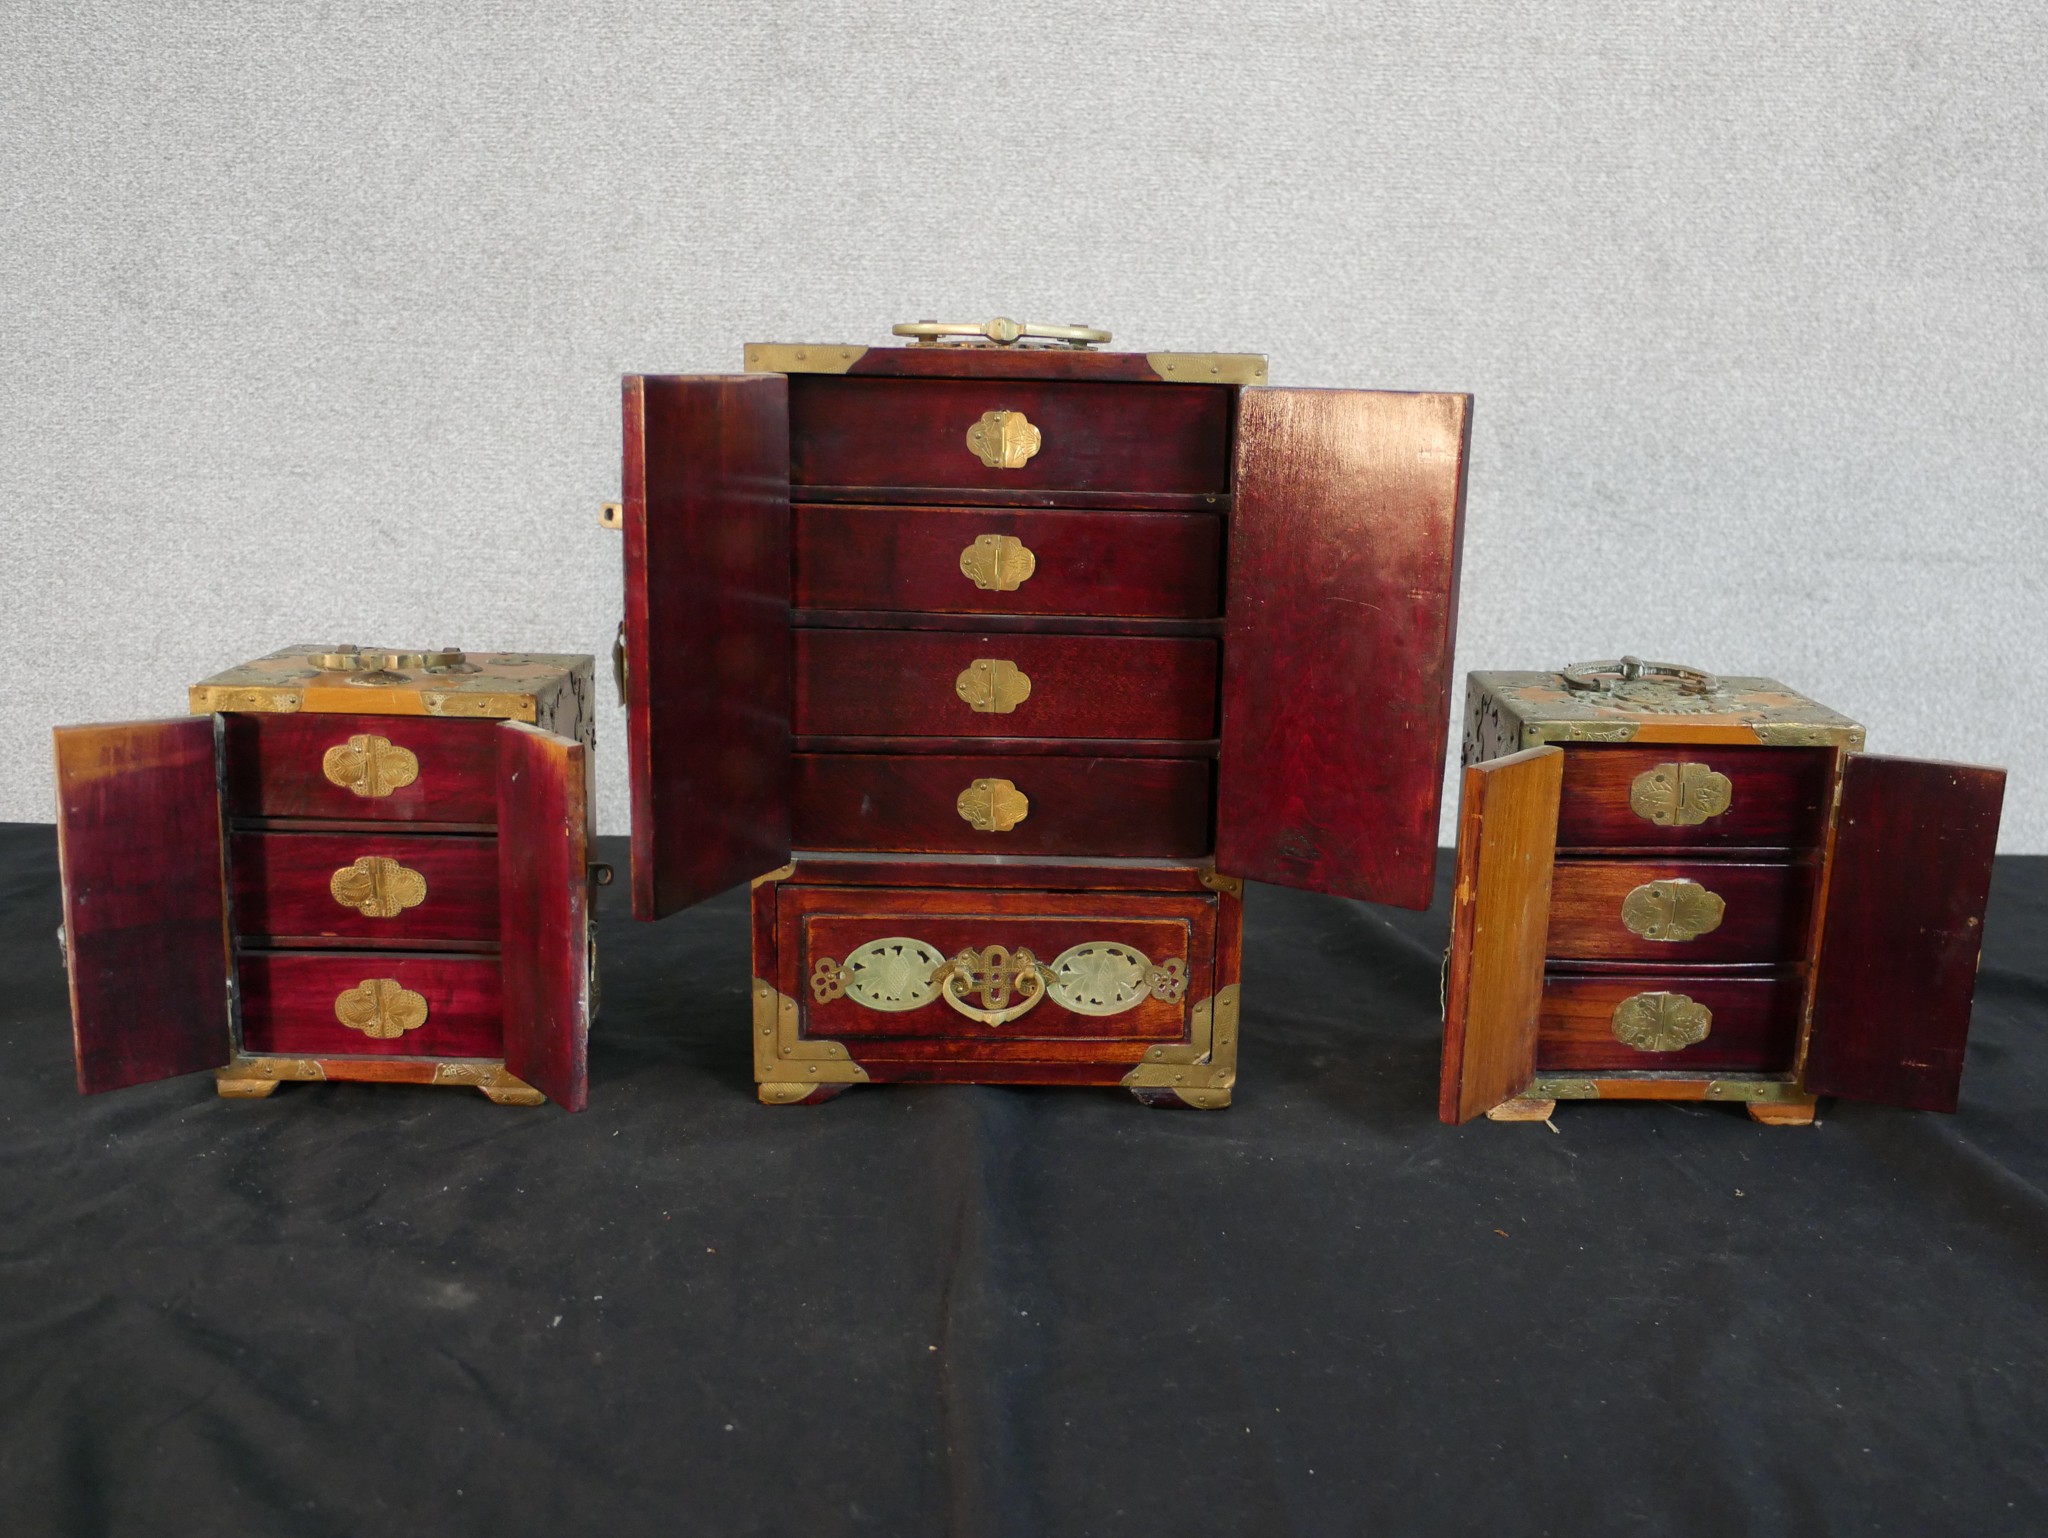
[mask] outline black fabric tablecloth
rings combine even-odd
[[[72,1091],[51,830],[0,828],[0,1530],[10,1534],[1181,1534],[2034,1533],[2048,1532],[2048,859],[2000,862],[1961,1113],[1953,1118],[1833,1103],[1814,1130],[1756,1128],[1734,1106],[1568,1105],[1544,1125],[1440,1126],[1433,1117],[1442,918],[1258,888],[1248,898],[1241,1082],[1223,1113],[1147,1111],[1117,1091],[861,1088],[822,1108],[760,1108],[751,1095],[743,893],[659,925],[633,924],[610,888],[589,1112],[497,1108],[470,1090],[289,1084],[267,1102],[220,1102],[203,1076],[82,1100]]]

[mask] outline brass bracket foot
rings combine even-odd
[[[820,1105],[841,1095],[849,1086],[842,1084],[769,1082],[757,1084],[759,1102],[766,1105]]]
[[[1553,1099],[1534,1099],[1517,1098],[1506,1101],[1484,1113],[1489,1120],[1500,1122],[1548,1122],[1554,1113],[1557,1102]]]
[[[1803,1103],[1770,1103],[1748,1102],[1745,1107],[1751,1119],[1760,1124],[1776,1126],[1807,1126],[1813,1124],[1818,1103],[1810,1100]]]

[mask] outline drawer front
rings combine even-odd
[[[1221,614],[1222,520],[1215,514],[884,507],[809,503],[794,509],[794,591],[797,608],[930,612],[1212,619]]]
[[[236,932],[246,941],[258,939],[418,944],[496,942],[499,932],[498,847],[493,837],[391,833],[369,828],[360,833],[236,833],[230,841]]]
[[[1718,747],[1681,744],[1656,747],[1570,746],[1565,751],[1558,831],[1558,847],[1761,848],[1809,849],[1822,843],[1832,787],[1835,752],[1827,748]]]
[[[1058,1043],[1179,1041],[1187,1037],[1190,1008],[1212,994],[1217,903],[1211,897],[1123,894],[1109,904],[1099,895],[783,887],[778,899],[778,944],[784,992],[799,1000],[803,1034],[853,1043],[856,1059],[912,1044],[1042,1044],[1036,1055],[1059,1057]]]
[[[1796,1053],[1804,975],[1791,971],[1768,976],[1735,978],[1679,972],[1636,973],[1625,977],[1547,975],[1540,1005],[1536,1065],[1539,1072],[1612,1071],[1788,1071]]]
[[[1219,644],[1213,640],[834,630],[795,631],[795,729],[798,734],[969,737],[975,736],[1203,740],[1216,736]]]
[[[500,975],[497,958],[408,957],[370,952],[338,954],[248,953],[238,958],[244,1050],[262,1053],[493,1058],[503,1056]]]
[[[791,477],[793,486],[906,487],[1220,494],[1228,490],[1232,391],[1214,386],[1101,384],[1043,381],[869,379],[797,375],[790,378]]]
[[[1815,868],[1808,866],[1697,862],[1637,862],[1558,860],[1554,872],[1546,955],[1556,959],[1640,961],[1673,965],[1772,962],[1799,958],[1806,944]]]
[[[227,809],[231,815],[376,821],[494,824],[496,820],[496,722],[425,717],[238,713],[225,716],[225,781]]]
[[[1213,763],[1205,759],[833,754],[797,754],[795,760],[793,843],[800,849],[1044,855],[1197,858],[1209,852]]]

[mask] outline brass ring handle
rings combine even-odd
[[[1023,339],[1059,341],[1076,348],[1109,343],[1112,334],[1106,330],[1078,325],[1054,325],[1010,320],[1006,317],[997,317],[989,321],[978,323],[952,323],[927,320],[892,325],[892,335],[911,338],[922,345],[959,345],[968,339],[1007,347]]]
[[[1646,661],[1626,655],[1620,658],[1568,665],[1560,672],[1568,689],[1580,691],[1607,691],[1619,683],[1630,683],[1652,679],[1666,679],[1676,682],[1683,692],[1695,694],[1714,693],[1720,684],[1715,675],[1686,665]]]
[[[978,950],[966,949],[932,970],[930,981],[939,987],[941,998],[963,1016],[989,1026],[1001,1026],[1022,1017],[1044,999],[1048,986],[1048,973],[1029,949],[1020,947],[1015,953],[999,945]],[[967,1002],[976,993],[982,999],[979,1006]],[[1009,1002],[1014,991],[1019,1002]]]
[[[976,1006],[966,1002],[970,981],[958,973],[951,974],[942,983],[941,996],[947,1004],[967,1018],[989,1026],[1002,1026],[1020,1018],[1042,1001],[1046,994],[1046,986],[1043,979],[1035,971],[1016,980],[1021,1002],[1003,1009],[990,1009]]]

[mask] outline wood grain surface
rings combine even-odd
[[[1809,849],[1823,843],[1832,796],[1835,750],[1828,748],[1720,747],[1704,744],[1674,744],[1648,748],[1576,743],[1567,749],[1558,833],[1559,848],[1591,847]],[[1664,763],[1698,763],[1729,778],[1731,799],[1725,811],[1693,826],[1659,825],[1637,814],[1631,807],[1631,789],[1637,777]]]
[[[1694,860],[1631,861],[1558,859],[1551,889],[1547,955],[1558,959],[1635,961],[1671,965],[1714,963],[1766,963],[1801,959],[1808,943],[1817,866],[1810,864],[1713,862]],[[1720,897],[1725,905],[1719,926],[1690,940],[1655,940],[1636,934],[1623,923],[1623,903],[1634,889],[1655,882],[1689,881]]]
[[[1540,1073],[1593,1071],[1790,1072],[1796,1052],[1805,979],[1797,970],[1749,976],[1671,970],[1634,972],[1618,976],[1552,974],[1545,978],[1540,1006],[1536,1066]],[[1670,1052],[1643,1052],[1618,1040],[1613,1033],[1613,1011],[1627,999],[1645,991],[1681,994],[1712,1011],[1708,1035],[1698,1043]]]
[[[517,722],[503,726],[497,785],[499,825],[503,1000],[503,1053],[508,1069],[570,1112],[584,1110],[588,1091],[587,1062],[591,1007],[587,776],[582,744]]]
[[[241,817],[336,819],[354,822],[426,822],[486,826],[495,821],[495,720],[378,715],[231,713],[223,715],[225,798],[230,815]],[[322,766],[328,751],[359,735],[379,737],[415,756],[417,778],[382,795],[362,795],[327,778]]]
[[[243,940],[259,944],[402,945],[495,944],[498,938],[498,841],[495,837],[412,834],[370,825],[348,833],[236,832],[229,840],[236,931]],[[425,899],[388,917],[370,916],[337,900],[331,887],[336,873],[367,857],[386,857],[423,878]]]
[[[336,1055],[497,1058],[502,1056],[500,969],[497,957],[354,952],[244,952],[239,957],[243,1048],[250,1052],[313,1056]],[[334,1010],[338,996],[368,980],[390,979],[427,1001],[426,1022],[393,1038],[376,1038],[341,1023]]]
[[[1432,900],[1444,752],[1447,739],[1470,397],[1248,387],[1241,397],[1228,571],[1217,851],[1219,868],[1243,877],[1420,909]]]

